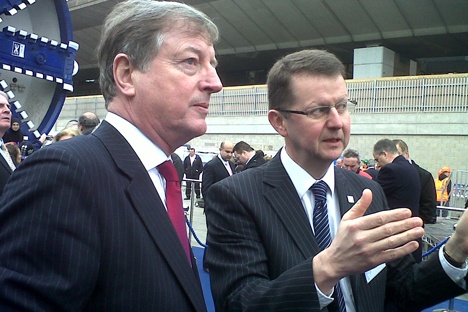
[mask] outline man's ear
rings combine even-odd
[[[273,127],[281,136],[286,137],[287,137],[288,134],[287,129],[285,124],[286,120],[286,119],[281,113],[276,110],[273,109],[268,111],[268,119],[270,123]]]
[[[113,71],[115,84],[120,93],[125,94],[123,95],[131,96],[135,95],[135,91],[133,78],[132,73],[133,75],[134,68],[131,63],[127,55],[120,52],[114,59],[113,66]]]

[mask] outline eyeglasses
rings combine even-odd
[[[357,100],[348,100],[345,102],[339,103],[334,106],[319,106],[311,108],[305,111],[290,110],[284,109],[276,109],[277,111],[287,113],[299,114],[304,115],[312,119],[321,119],[328,116],[332,108],[336,109],[339,115],[344,115],[344,114],[353,112],[357,104]]]
[[[374,158],[374,160],[377,164],[379,161],[378,159],[380,157],[378,156],[385,155],[385,152],[380,152],[377,157],[377,158]]]

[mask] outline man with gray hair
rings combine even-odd
[[[0,148],[1,146],[0,153],[0,196],[2,195],[3,189],[13,171],[15,167],[7,149],[3,141],[3,137],[6,131],[10,128],[11,120],[11,115],[12,117],[8,96],[4,92],[0,91]]]
[[[118,2],[104,22],[97,58],[100,69],[100,84],[108,112],[101,124],[92,134],[52,144],[28,157],[11,178],[0,201],[0,311],[207,311],[194,257],[189,246],[182,207],[180,181],[169,157],[179,146],[205,133],[210,95],[221,90],[222,85],[216,71],[214,44],[218,38],[218,29],[206,15],[187,5],[176,2],[141,0]]]
[[[373,178],[359,167],[361,162],[359,154],[356,150],[352,149],[348,149],[344,151],[343,156],[342,168],[353,171],[354,172],[369,179]]]

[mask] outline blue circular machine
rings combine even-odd
[[[73,91],[73,85],[72,76],[77,68],[75,58],[79,45],[73,41],[72,25],[68,6],[66,0],[4,0],[0,0],[0,56],[0,89],[9,95],[13,115],[23,120],[21,127],[24,133],[28,133],[30,140],[36,140],[43,133],[49,133],[56,121],[62,108],[67,92]]]

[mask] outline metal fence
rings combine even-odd
[[[358,105],[356,108],[356,113],[421,113],[454,112],[468,112],[468,74],[461,75],[427,76],[419,76],[400,78],[349,81],[347,85],[350,97],[358,100]]]
[[[403,77],[381,78],[361,80],[347,80],[347,85],[350,98],[359,101],[354,113],[409,113],[468,112],[468,73],[466,74],[455,74],[431,76],[419,76]],[[263,116],[267,114],[268,108],[267,89],[266,85],[254,85],[256,86],[233,87],[224,88],[221,92],[212,95],[210,105],[210,116]],[[85,97],[73,97],[67,98],[56,127],[59,128],[64,126],[68,120],[77,118],[80,114],[86,111],[92,111],[102,118],[105,114],[104,100],[102,96],[87,96]]]
[[[450,176],[451,184],[451,192],[449,206],[451,207],[464,208],[468,198],[468,170],[453,170]]]

